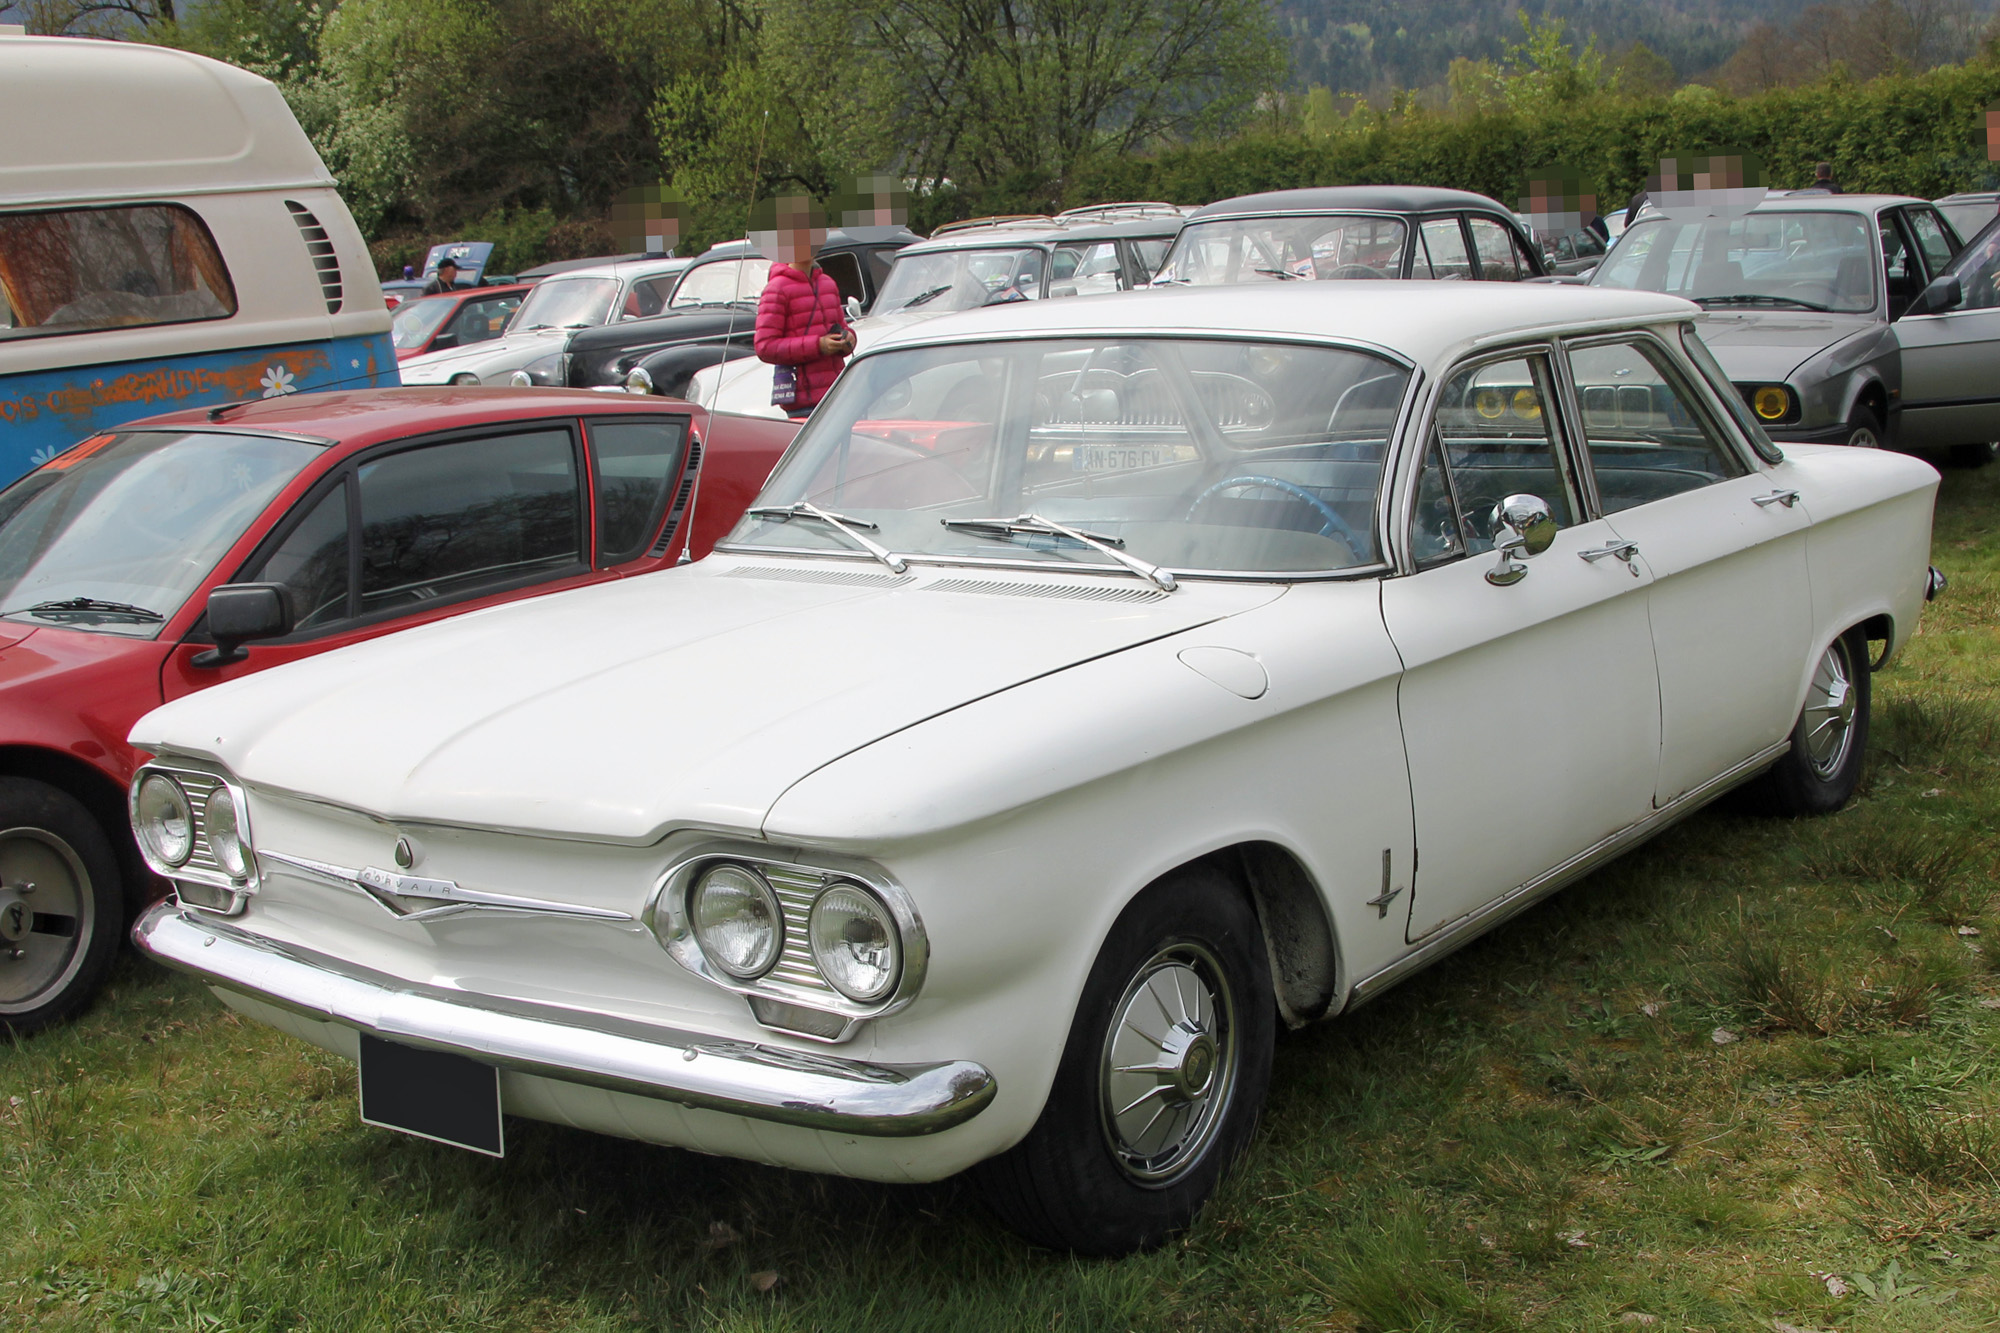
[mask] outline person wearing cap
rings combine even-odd
[[[457,261],[447,255],[439,261],[434,277],[427,283],[420,294],[426,296],[451,293],[455,289],[458,269]]]

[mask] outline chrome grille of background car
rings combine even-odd
[[[780,958],[766,978],[835,999],[839,996],[822,978],[811,956],[807,934],[810,909],[827,881],[817,873],[768,864],[759,868],[777,895],[784,916],[785,938]]]

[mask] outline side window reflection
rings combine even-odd
[[[1544,406],[1549,400],[1547,368],[1539,357],[1490,362],[1458,372],[1444,386],[1436,416],[1436,428],[1455,488],[1467,549],[1475,553],[1492,549],[1491,511],[1507,496],[1526,493],[1544,500],[1560,526],[1572,526],[1577,519]]]

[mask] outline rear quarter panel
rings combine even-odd
[[[1892,656],[1915,633],[1923,604],[1929,561],[1933,509],[1940,476],[1927,462],[1899,453],[1828,445],[1787,444],[1784,452],[1799,467],[1813,523],[1807,538],[1816,643],[1813,661],[1802,664],[1799,699],[1819,651],[1845,630],[1878,615],[1887,615],[1892,629],[1887,652]]]

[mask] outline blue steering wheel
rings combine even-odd
[[[1221,480],[1207,488],[1193,501],[1184,517],[1184,521],[1192,521],[1202,506],[1212,498],[1231,488],[1250,486],[1277,491],[1303,502],[1313,508],[1324,520],[1319,536],[1337,536],[1347,544],[1351,553],[1358,555],[1364,548],[1358,537],[1347,523],[1321,498],[1300,486],[1277,478],[1253,474],[1243,474]]]

